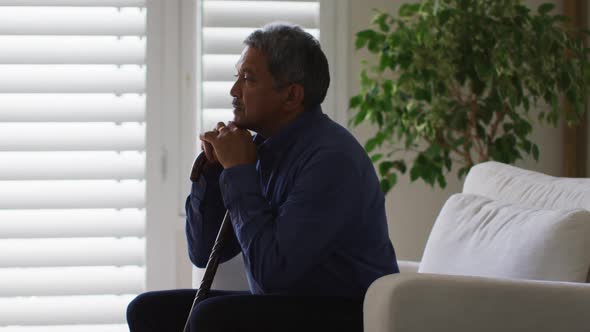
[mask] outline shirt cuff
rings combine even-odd
[[[256,164],[243,164],[223,170],[219,179],[219,183],[225,207],[229,209],[234,202],[241,197],[253,193],[260,194],[259,179],[256,169]]]

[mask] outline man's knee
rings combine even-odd
[[[127,321],[131,331],[139,327],[141,317],[149,317],[153,309],[154,303],[152,294],[148,292],[139,295],[128,304],[126,313]]]
[[[223,332],[230,331],[235,331],[235,327],[233,324],[236,319],[236,314],[233,309],[235,306],[227,298],[221,297],[217,297],[204,300],[198,304],[193,309],[190,320],[191,331]]]
[[[142,303],[144,302],[143,299],[143,294],[140,294],[128,304],[126,314],[127,321],[130,328],[130,329],[134,329],[135,325],[138,315],[138,313],[141,312]]]

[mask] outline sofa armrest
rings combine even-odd
[[[389,275],[376,280],[367,291],[364,303],[364,332],[416,332],[420,331],[479,332],[520,332],[589,331],[590,319],[588,312],[590,305],[590,285],[581,283],[550,282],[483,278],[479,277],[455,276],[410,273]]]
[[[401,273],[417,273],[419,268],[420,262],[413,261],[399,260],[397,262]]]

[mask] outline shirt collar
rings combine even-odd
[[[255,134],[254,141],[258,148],[258,152],[276,154],[285,149],[301,135],[309,126],[313,122],[323,114],[321,107],[318,105],[308,110],[304,111],[300,114],[292,121],[279,130],[277,133],[267,139],[263,138],[260,134]]]

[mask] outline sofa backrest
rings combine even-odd
[[[481,195],[502,202],[508,202],[525,206],[554,209],[569,209],[582,208],[590,211],[590,178],[563,178],[550,176],[542,173],[526,170],[514,166],[492,161],[488,161],[472,167],[465,180],[462,193]],[[586,282],[590,282],[590,266]]]
[[[554,177],[540,173],[526,170],[497,162],[490,161],[479,164],[472,168],[466,178],[463,188],[463,193],[480,195],[499,201],[508,202],[525,206],[554,209],[568,209],[583,208],[590,211],[590,178],[564,178]]]

